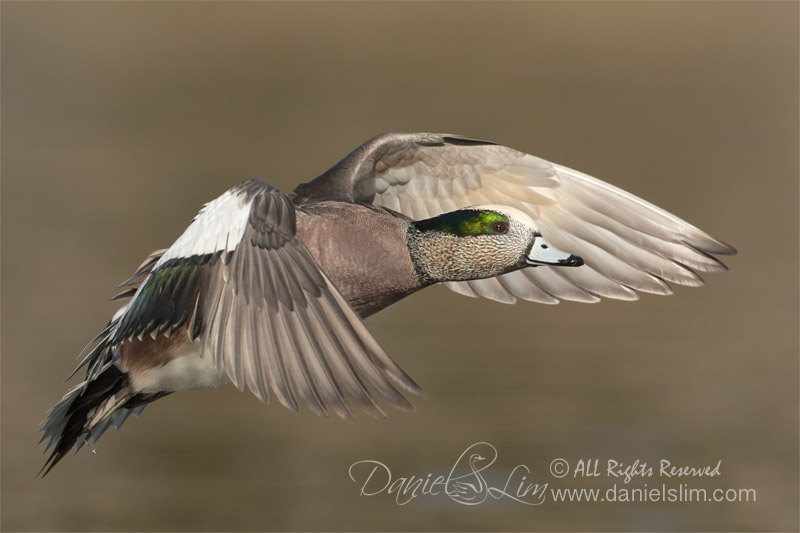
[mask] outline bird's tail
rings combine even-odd
[[[43,477],[60,461],[74,445],[78,451],[90,439],[94,443],[112,423],[117,430],[132,413],[137,417],[148,403],[169,394],[165,392],[150,394],[134,393],[127,375],[113,364],[120,354],[114,344],[113,337],[121,317],[127,309],[126,305],[117,311],[114,317],[107,325],[84,349],[78,356],[86,355],[68,379],[77,373],[82,367],[87,366],[86,380],[72,389],[50,410],[41,430],[43,434],[40,443],[49,438],[45,453],[53,446],[53,450],[39,473]],[[127,288],[111,300],[130,298],[166,250],[157,250],[149,255],[132,277],[119,286]]]
[[[162,395],[151,395],[135,394],[131,389],[128,376],[111,363],[94,378],[80,384],[68,392],[49,412],[42,429],[43,435],[40,443],[49,438],[45,452],[53,447],[52,451],[39,474],[43,477],[62,459],[73,446],[78,450],[91,439],[92,443],[96,441],[112,423],[117,430],[131,414],[138,416],[148,402]]]

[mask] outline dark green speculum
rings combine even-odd
[[[485,210],[458,210],[428,219],[412,222],[409,227],[409,231],[436,231],[461,236],[490,235],[507,232],[508,222],[507,217],[497,212]]]

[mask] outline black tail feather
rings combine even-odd
[[[110,364],[97,378],[84,385],[83,383],[73,389],[57,404],[52,408],[42,429],[43,435],[42,440],[50,438],[46,450],[53,446],[53,450],[39,473],[43,477],[62,459],[73,446],[77,445],[76,452],[86,441],[91,434],[95,440],[108,427],[108,423],[97,432],[96,428],[108,420],[114,411],[125,406],[130,397],[126,397],[129,382],[126,374]],[[99,414],[99,409],[110,409],[92,426],[92,419]],[[113,404],[107,405],[109,401],[119,404],[117,408],[112,408]]]

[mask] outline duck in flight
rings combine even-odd
[[[73,447],[96,441],[111,424],[118,429],[130,414],[138,415],[147,404],[173,392],[229,384],[248,389],[266,404],[272,394],[283,405],[296,411],[301,403],[323,418],[330,412],[354,422],[353,405],[378,418],[386,417],[373,395],[402,410],[413,410],[401,391],[425,397],[424,392],[393,360],[365,327],[363,319],[431,284],[442,283],[457,293],[511,303],[519,299],[552,304],[561,300],[596,302],[603,298],[637,300],[638,293],[671,294],[669,283],[691,286],[703,284],[698,272],[719,272],[727,269],[714,255],[734,254],[736,250],[675,216],[612,185],[573,170],[494,143],[446,134],[388,133],[367,141],[323,174],[286,195],[259,179],[246,180],[205,205],[180,237],[169,248],[152,253],[125,283],[118,299],[129,298],[82,354],[87,377],[51,409],[41,431],[51,452],[41,472],[45,475]]]

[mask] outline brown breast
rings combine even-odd
[[[299,206],[297,216],[297,233],[321,267],[363,319],[421,288],[414,270],[405,240],[407,217],[378,207],[335,201],[327,201]]]

